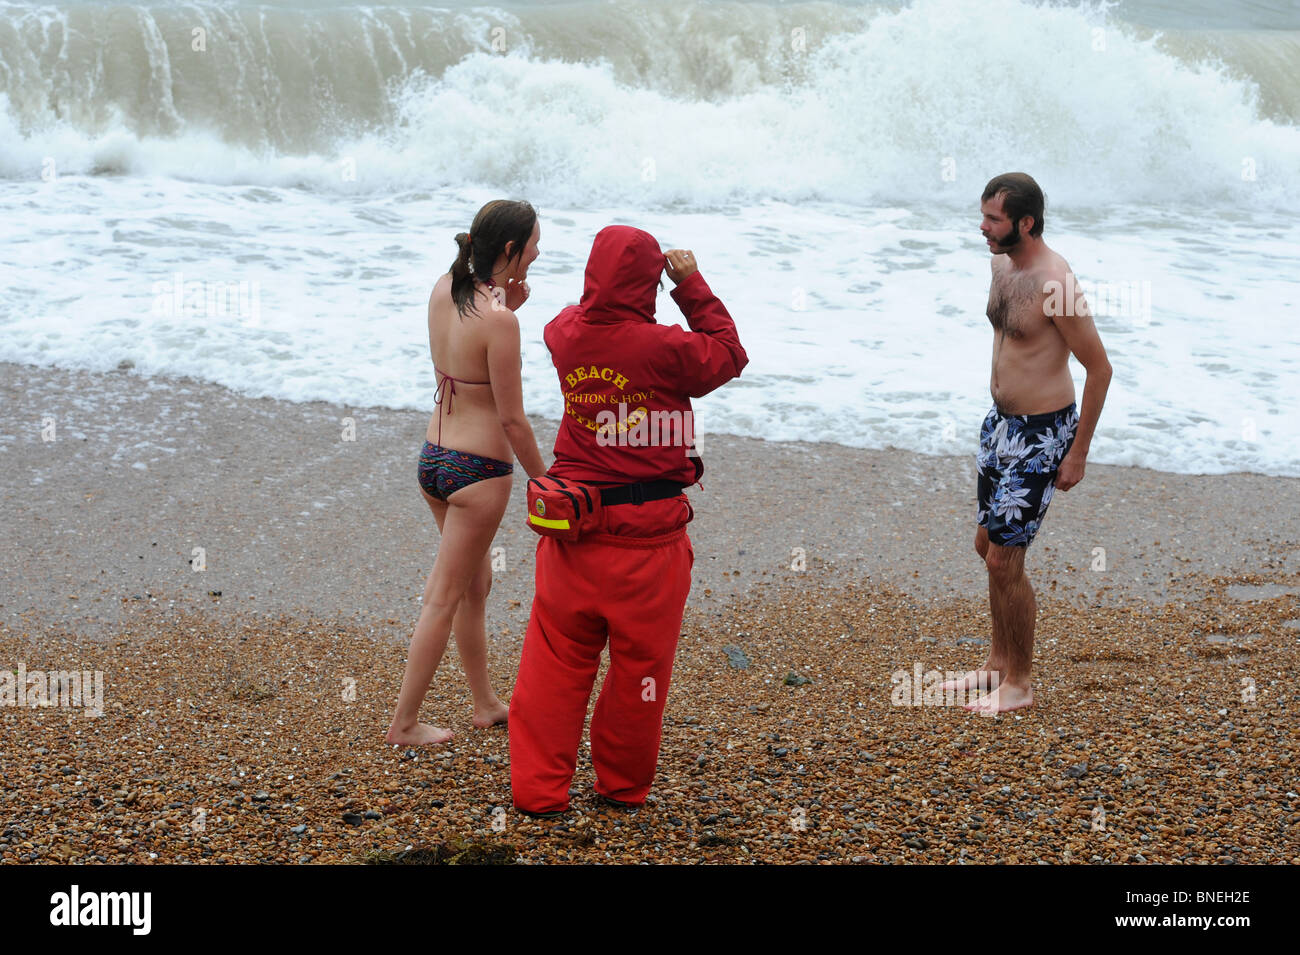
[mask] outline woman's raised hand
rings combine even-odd
[[[512,311],[516,310],[525,303],[530,294],[530,288],[525,280],[508,279],[505,289],[505,305]]]

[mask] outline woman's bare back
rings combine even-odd
[[[451,296],[451,279],[449,274],[441,277],[435,285],[429,301],[428,320],[430,347],[441,399],[431,417],[426,436],[427,440],[445,447],[508,461],[513,458],[509,442],[501,425],[490,381],[488,362],[488,343],[492,330],[491,315],[495,300],[487,290],[476,284],[474,301],[479,311],[469,311],[461,318]],[[465,381],[442,380],[446,374]]]

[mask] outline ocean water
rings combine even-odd
[[[264,1],[259,3],[0,3],[0,361],[207,379],[256,396],[433,410],[424,304],[478,207],[492,197],[528,198],[541,213],[541,255],[530,271],[531,300],[521,309],[527,410],[557,418],[563,407],[541,327],[579,294],[591,237],[607,223],[631,223],[696,254],[703,272],[735,317],[751,360],[742,378],[696,404],[700,430],[717,432],[942,454],[971,454],[989,401],[988,253],[979,233],[979,191],[996,172],[1028,170],[1048,193],[1046,238],[1080,276],[1116,373],[1090,459],[1194,474],[1245,471],[1300,477],[1300,72],[1300,10],[1294,2],[1147,0],[1106,5],[990,0],[915,0],[907,4],[570,2],[502,5]],[[681,321],[665,290],[659,320]]]

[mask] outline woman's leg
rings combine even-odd
[[[473,726],[483,728],[508,722],[508,706],[499,699],[492,687],[487,665],[486,640],[486,600],[490,593],[492,580],[492,559],[490,553],[484,555],[480,568],[458,606],[452,622],[452,634],[456,641],[462,664],[471,688],[474,707]],[[426,494],[426,498],[434,514],[440,534],[443,530],[448,504]],[[432,585],[433,576],[431,571],[426,587],[426,594]]]
[[[493,690],[488,670],[486,643],[486,601],[491,589],[491,553],[484,556],[478,572],[461,600],[454,617],[452,628],[463,667],[473,695],[474,707],[473,726],[483,728],[507,722],[508,706],[500,700]]]
[[[396,711],[386,737],[387,742],[395,744],[417,744],[445,742],[453,737],[451,731],[418,722],[419,710],[445,649],[459,605],[480,571],[508,502],[512,480],[493,478],[476,482],[449,495],[441,522],[442,538],[425,590],[423,607],[414,632]],[[436,518],[440,509],[432,505]]]

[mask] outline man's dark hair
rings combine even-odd
[[[459,314],[463,318],[467,310],[475,310],[473,277],[490,277],[492,267],[508,243],[512,243],[509,260],[513,261],[521,256],[531,238],[537,219],[537,214],[533,206],[526,201],[492,200],[482,207],[477,214],[468,233],[460,233],[455,237],[459,251],[457,257],[450,270],[452,277],[451,294]]]
[[[1042,234],[1044,226],[1045,197],[1040,187],[1032,177],[1025,173],[1016,172],[998,175],[989,181],[981,197],[982,203],[998,195],[1002,196],[1004,211],[1018,233],[1020,219],[1030,215],[1035,221],[1029,231],[1030,236],[1037,237]]]

